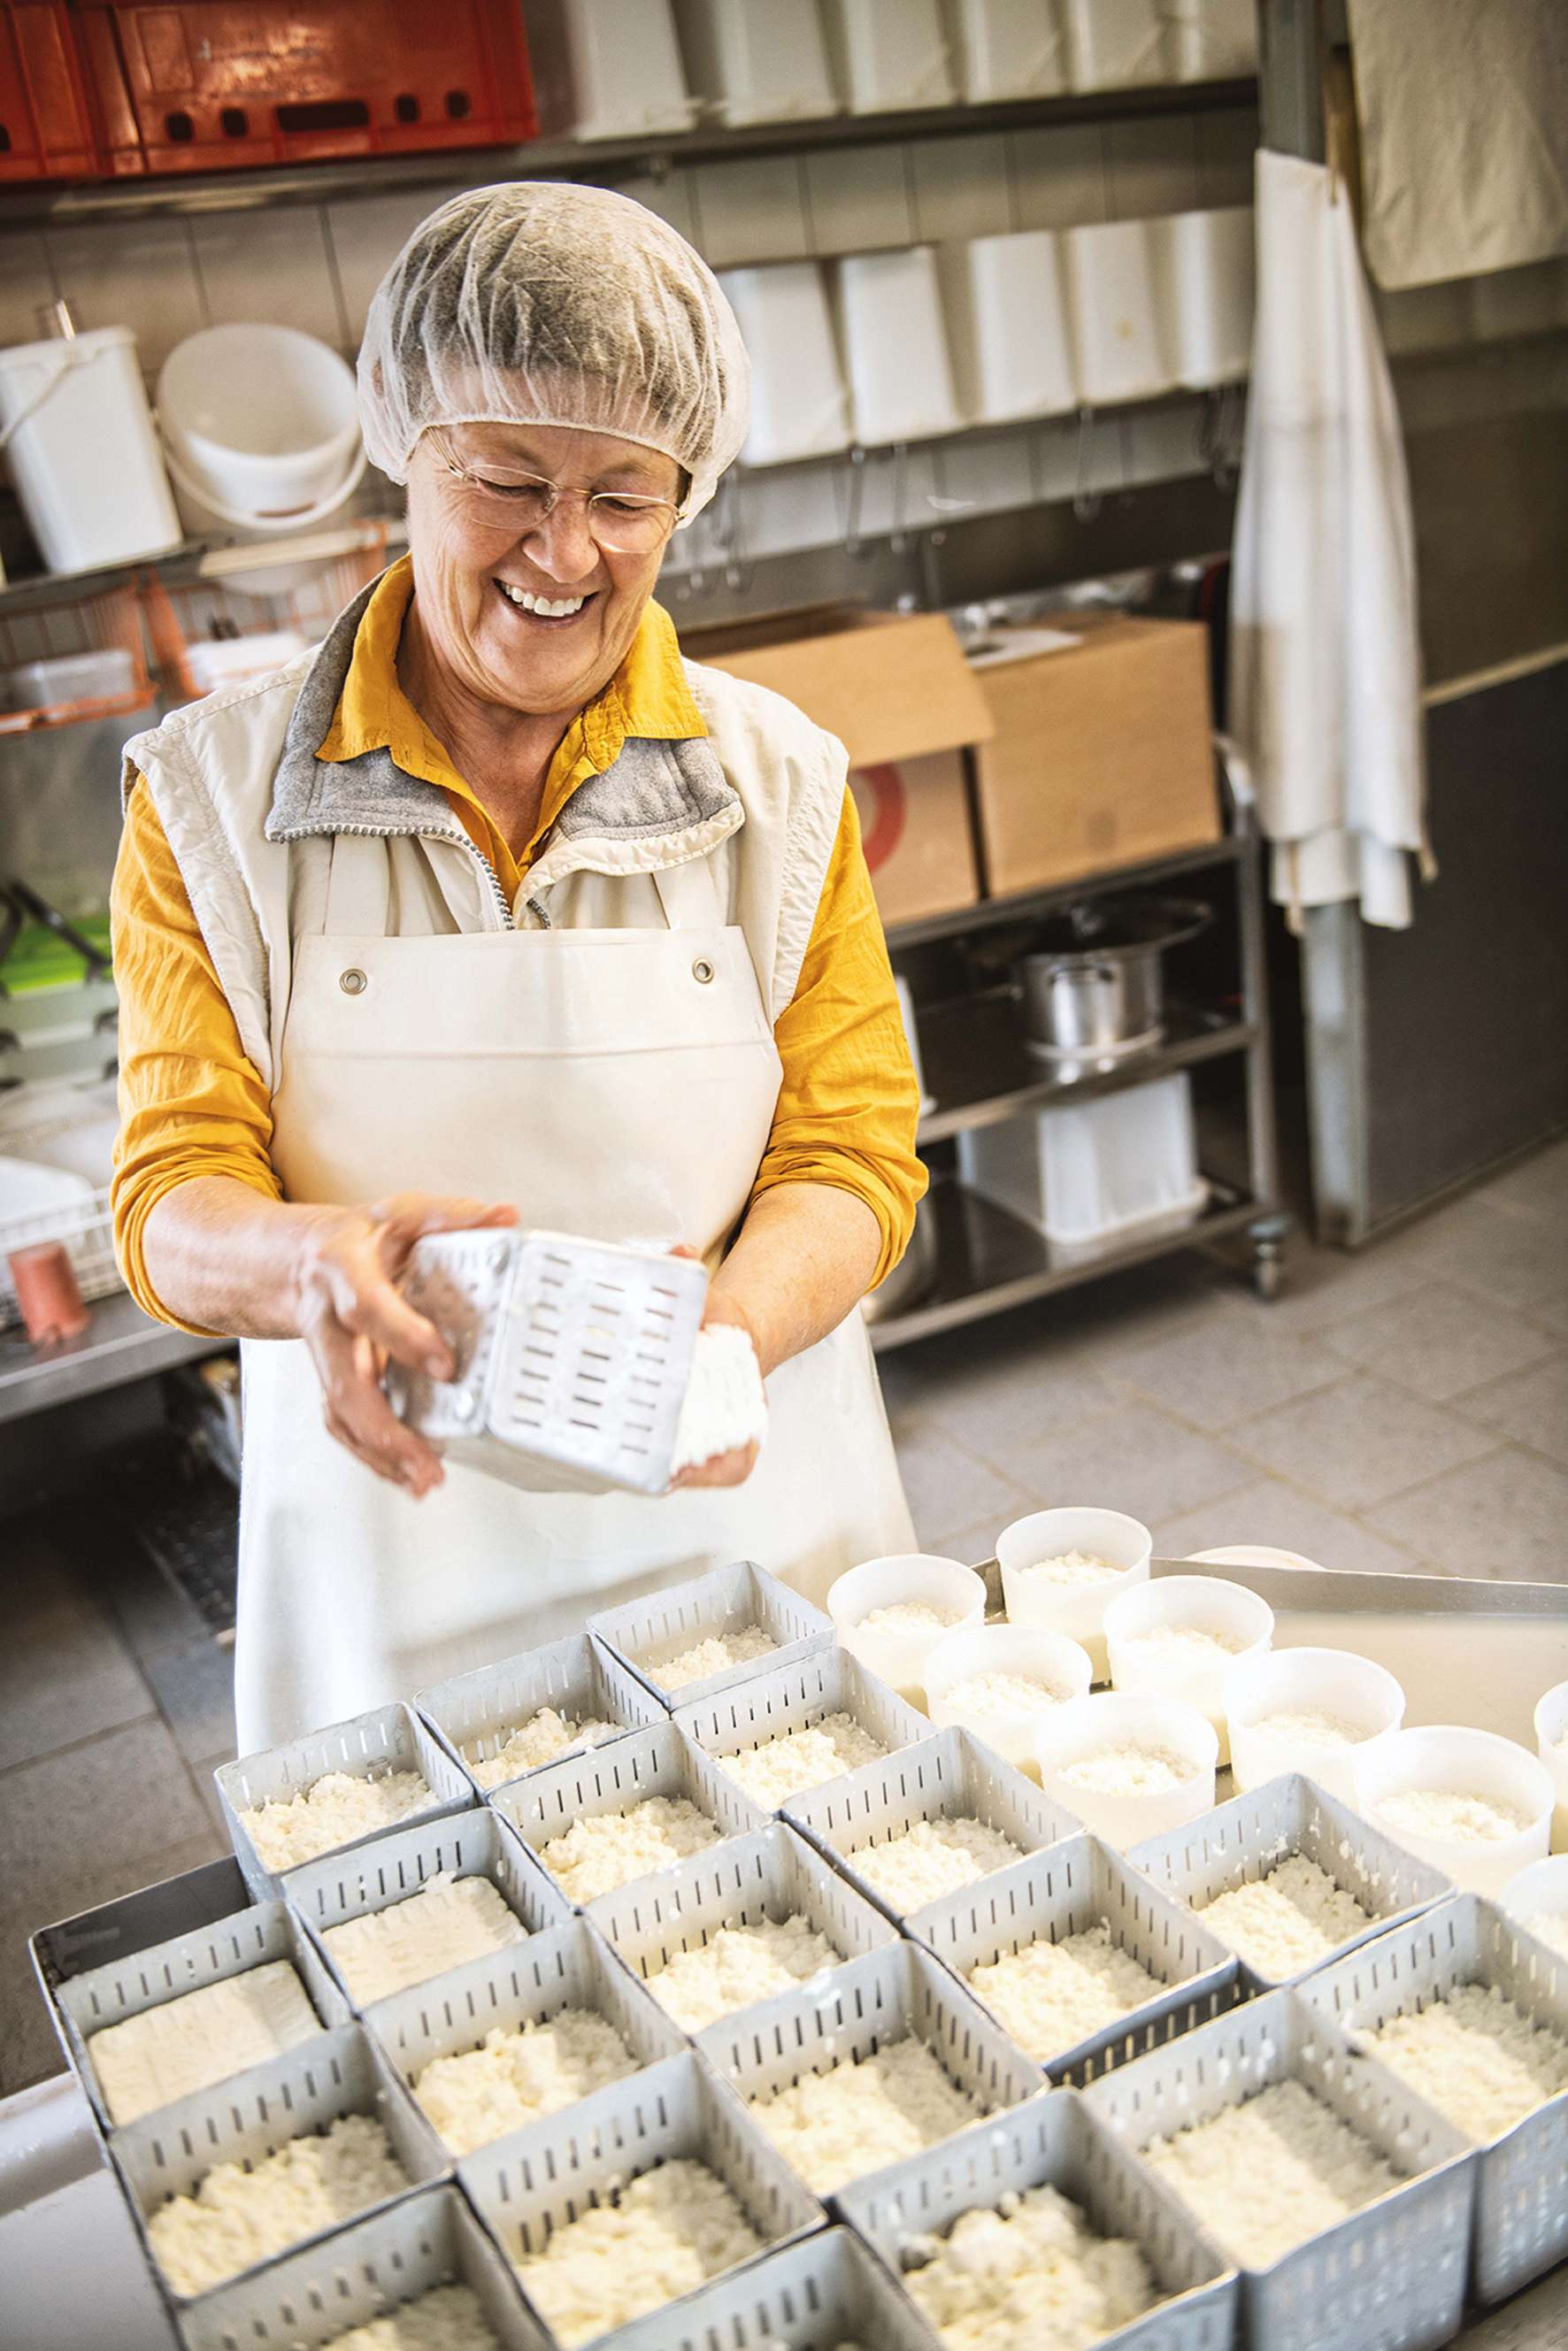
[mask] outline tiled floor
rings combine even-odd
[[[1546,1579],[1568,1582],[1568,1141],[1355,1259],[1295,1247],[1283,1295],[1270,1306],[1203,1259],[1182,1257],[885,1359],[883,1377],[922,1544],[969,1559],[988,1556],[1006,1520],[1050,1501],[1103,1501],[1145,1520],[1165,1556],[1243,1539],[1281,1544],[1338,1567]],[[0,2093],[54,2071],[58,2058],[26,1959],[29,1929],[220,1854],[211,1770],[231,1753],[230,1663],[184,1602],[110,1527],[86,1552],[41,1525],[0,1529]]]

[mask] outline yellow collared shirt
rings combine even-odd
[[[149,1284],[141,1244],[150,1211],[175,1186],[199,1176],[227,1176],[270,1197],[282,1196],[270,1156],[271,1098],[246,1052],[148,790],[131,793],[111,894],[114,970],[120,998],[120,1126],[112,1197],[115,1246],[129,1288],[147,1311],[173,1322]],[[927,1178],[914,1148],[919,1100],[852,799],[848,791],[795,996],[774,1027],[783,1072],[779,1102],[751,1196],[782,1181],[820,1181],[861,1197],[876,1216],[883,1239],[875,1279],[880,1281],[903,1255]],[[530,866],[579,784],[611,767],[629,737],[688,738],[706,732],[690,693],[669,615],[651,602],[619,671],[568,727],[548,772],[537,830],[519,858],[402,691],[395,653],[413,582],[406,558],[387,574],[362,616],[338,709],[318,757],[343,760],[384,746],[402,771],[441,789],[514,904]]]

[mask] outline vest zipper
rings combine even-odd
[[[389,839],[399,838],[448,841],[466,850],[480,866],[490,886],[492,896],[505,930],[515,931],[517,927],[513,913],[491,861],[464,830],[363,824],[341,824],[331,827],[329,831],[359,837]],[[269,837],[284,844],[313,837],[309,830],[300,829],[282,831]]]

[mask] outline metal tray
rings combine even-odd
[[[1113,1847],[1086,1834],[1059,1843],[909,1916],[904,1931],[931,1950],[983,2007],[983,1997],[969,1981],[971,1970],[1044,1939],[1054,1944],[1105,1922],[1114,1945],[1131,1955],[1164,1987],[1162,1992],[1075,2043],[1040,2060],[1019,2053],[1058,2082],[1083,2083],[1222,2013],[1238,1998],[1236,1957],[1176,1900],[1150,1883]]]
[[[929,1735],[928,1719],[841,1647],[821,1648],[793,1665],[760,1672],[714,1698],[675,1708],[672,1719],[723,1768],[727,1756],[812,1726],[829,1714],[844,1713],[877,1739],[890,1754]]]
[[[1003,2196],[1049,2183],[1079,2207],[1100,2235],[1133,2240],[1168,2298],[1144,2316],[1096,2341],[1096,2351],[1228,2351],[1235,2336],[1239,2302],[1239,2274],[1206,2240],[1186,2213],[1071,2091],[1062,2089],[980,2125],[839,2193],[835,2207],[895,2274],[904,2273],[928,2253],[930,2238],[946,2235],[963,2214],[977,2208],[994,2208]],[[936,2346],[941,2339],[922,2317],[920,2342]]]
[[[383,1836],[289,1873],[286,1883],[288,1906],[303,1922],[351,2007],[361,2014],[368,2004],[356,1996],[325,1938],[331,1928],[411,1898],[439,1875],[486,1876],[531,1936],[572,1917],[572,1907],[542,1865],[500,1815],[486,1810],[457,1813]]]
[[[640,1729],[663,1719],[666,1710],[638,1677],[592,1635],[577,1632],[533,1651],[450,1678],[415,1695],[414,1707],[469,1782],[480,1802],[488,1793],[475,1776],[471,1761],[493,1759],[509,1735],[547,1706],[582,1720],[613,1720],[624,1729]]]
[[[1318,1865],[1369,1913],[1366,1925],[1322,1957],[1284,1977],[1272,1977],[1239,1954],[1239,1971],[1249,1991],[1271,1990],[1311,1974],[1339,1954],[1409,1920],[1453,1893],[1452,1881],[1302,1775],[1291,1773],[1223,1803],[1191,1823],[1146,1841],[1129,1855],[1130,1864],[1184,1904],[1198,1907],[1235,1886],[1264,1877],[1287,1856],[1300,1854]],[[1205,1930],[1228,1950],[1225,1938],[1211,1928]]]
[[[1298,2080],[1384,2155],[1404,2184],[1260,2270],[1239,2263],[1246,2337],[1255,2351],[1423,2351],[1455,2335],[1463,2308],[1474,2199],[1474,2158],[1460,2137],[1401,2088],[1371,2082],[1330,2022],[1305,2005],[1300,1991],[1286,1990],[1261,1996],[1162,2049],[1104,2074],[1082,2094],[1092,2112],[1135,2153],[1289,2077]]]
[[[1472,1894],[1459,1896],[1346,1955],[1300,1987],[1307,2005],[1344,2032],[1367,2072],[1413,2095],[1360,2038],[1398,2013],[1412,2014],[1468,1982],[1493,1987],[1535,2022],[1568,2038],[1568,1961],[1528,1934],[1493,1905]],[[1472,2288],[1477,2299],[1488,2304],[1512,2294],[1568,2256],[1568,2090],[1563,2091],[1500,2136],[1481,2144],[1477,2161],[1477,2199]]]
[[[29,1938],[29,1948],[37,1979],[68,2059],[72,2056],[59,2024],[57,1998],[59,1987],[68,1980],[103,1967],[120,1963],[169,1941],[231,1917],[246,1905],[250,1896],[235,1860],[226,1857],[148,1886],[70,1918],[37,1929]]]
[[[400,1828],[473,1806],[475,1791],[445,1749],[407,1705],[394,1701],[348,1720],[220,1768],[213,1774],[235,1855],[256,1901],[281,1896],[288,1873],[273,1873],[263,1864],[239,1815],[246,1810],[298,1794],[329,1771],[372,1779],[397,1771],[420,1771],[431,1791],[432,1802],[394,1825]],[[329,1850],[341,1853],[388,1833],[383,1826]],[[303,1867],[328,1857],[319,1854]]]
[[[639,2065],[653,2064],[685,2049],[686,2039],[639,1982],[617,1962],[600,1937],[577,1915],[502,1953],[486,1955],[423,1985],[389,1997],[367,2011],[367,2024],[414,2104],[419,2128],[444,2165],[455,2160],[418,2102],[416,2084],[426,2066],[439,2057],[478,2049],[490,2032],[547,2019],[568,2008],[592,2010],[612,2023]]]
[[[1082,1831],[1082,1823],[1046,1799],[1040,1788],[966,1730],[949,1728],[930,1734],[916,1744],[792,1799],[781,1808],[781,1816],[815,1844],[866,1898],[897,1922],[904,1914],[855,1867],[855,1853],[903,1835],[918,1821],[949,1817],[975,1818],[1009,1838],[1025,1855]]]
[[[832,1621],[782,1582],[752,1562],[738,1562],[591,1616],[586,1625],[668,1708],[697,1703],[759,1672],[775,1670],[835,1641]],[[758,1625],[779,1643],[776,1652],[674,1690],[659,1681],[659,1663],[679,1655],[706,1636],[740,1631]]]
[[[830,2351],[851,2341],[883,2351],[935,2351],[936,2341],[917,2311],[850,2231],[834,2226],[771,2253],[684,2297],[678,2304],[629,2323],[611,2338],[614,2351]]]

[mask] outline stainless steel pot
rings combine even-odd
[[[1055,1060],[1089,1062],[1119,1058],[1155,1045],[1163,1034],[1163,952],[1201,933],[1212,917],[1198,901],[1125,899],[1092,901],[1075,905],[1043,927],[1017,965],[1026,1029],[1032,1047]]]

